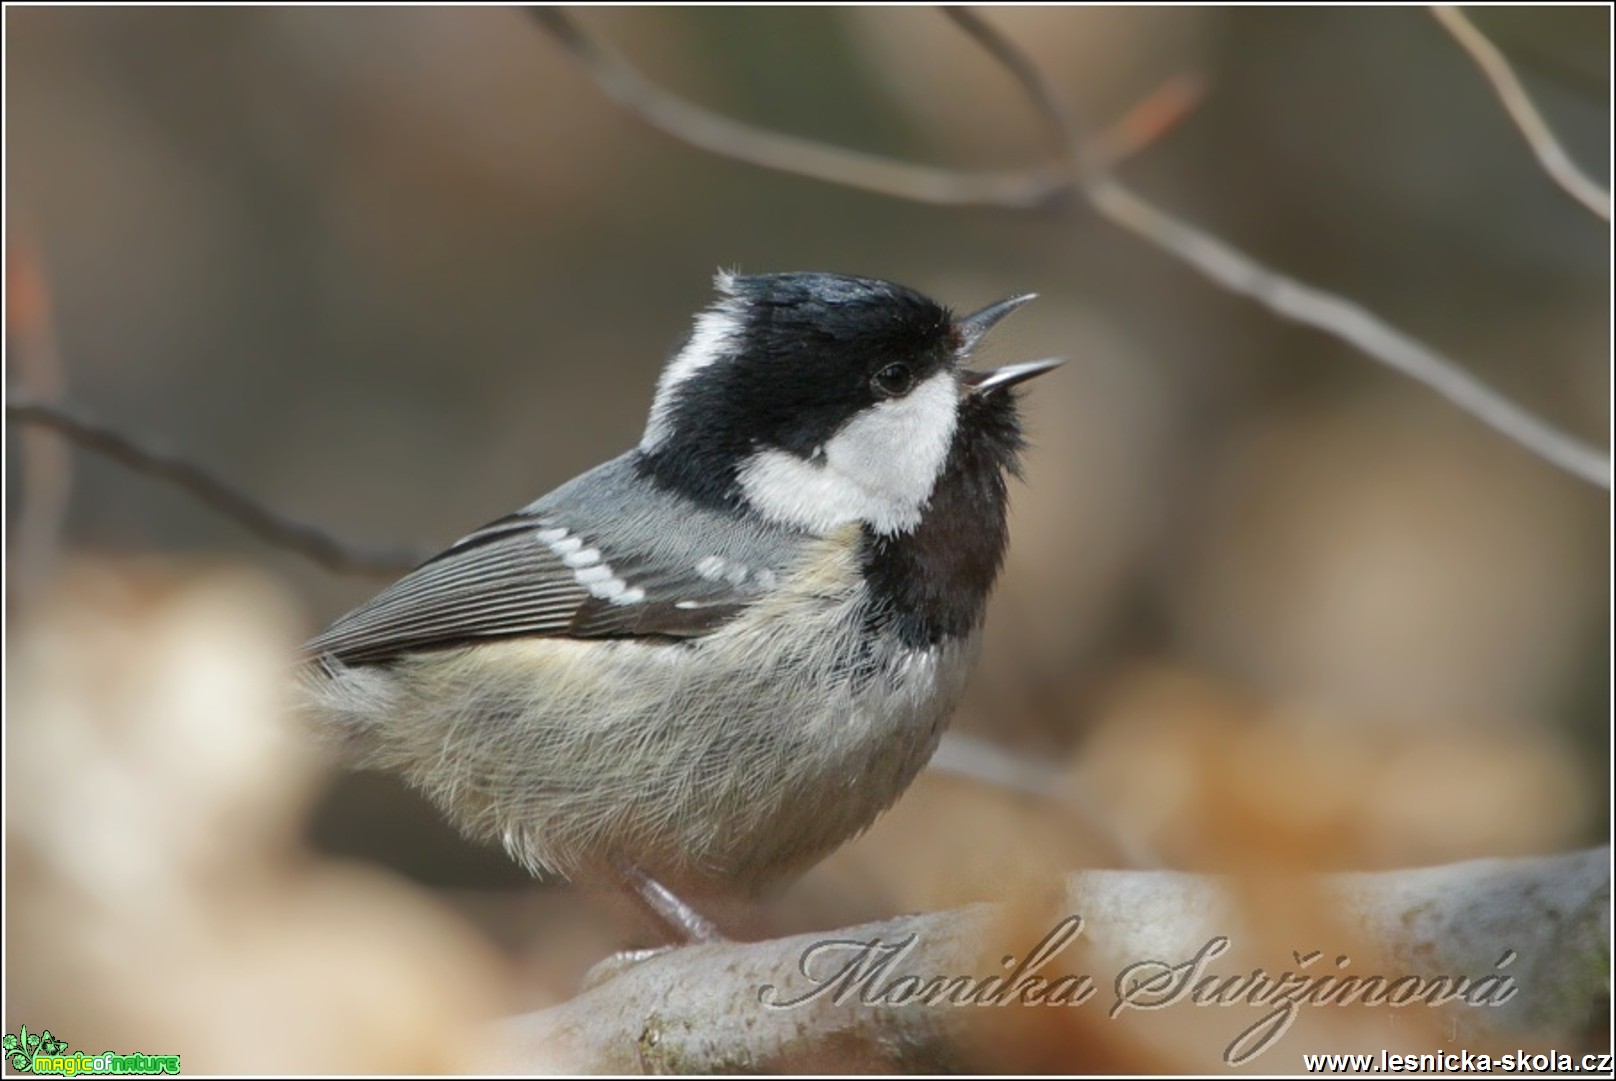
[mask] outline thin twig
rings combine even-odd
[[[1226,290],[1254,299],[1274,314],[1324,331],[1442,395],[1456,406],[1559,468],[1606,489],[1611,486],[1609,456],[1542,420],[1472,376],[1451,359],[1392,326],[1354,301],[1303,283],[1262,264],[1221,239],[1154,206],[1115,180],[1107,168],[1113,155],[1100,140],[1088,138],[1024,51],[968,9],[943,10],[1016,78],[1054,134],[1066,160],[1061,178],[1040,171],[1035,185],[1028,174],[971,174],[914,166],[781,135],[734,121],[676,98],[600,48],[559,10],[534,9],[534,17],[583,67],[602,91],[640,120],[689,145],[737,161],[863,190],[935,205],[990,205],[1025,209],[1045,204],[1053,192],[1075,183],[1085,200],[1101,215],[1195,269]]]
[[[1114,166],[1120,164],[1153,146],[1194,112],[1206,95],[1207,87],[1204,78],[1188,73],[1180,73],[1169,78],[1136,102],[1119,118],[1098,135],[1099,157]]]
[[[73,475],[71,453],[61,435],[37,428],[22,433],[22,496],[12,550],[13,594],[22,597],[48,580],[71,497]],[[44,401],[58,401],[64,393],[64,380],[55,338],[50,291],[37,249],[25,239],[8,247],[6,334],[10,357],[21,385],[32,397]]]
[[[421,554],[402,549],[368,550],[349,545],[314,527],[272,511],[206,469],[178,455],[154,448],[64,405],[14,398],[6,402],[6,416],[11,421],[46,427],[137,472],[171,482],[270,543],[305,556],[335,572],[384,576],[402,573],[420,562]]]
[[[1466,412],[1549,462],[1607,490],[1612,480],[1609,457],[1529,412],[1430,347],[1394,327],[1354,301],[1299,281],[1264,265],[1218,237],[1156,207],[1117,181],[1090,148],[1082,129],[1026,54],[1002,32],[968,9],[946,7],[945,13],[1009,71],[1062,142],[1082,195],[1099,214],[1187,264],[1227,290],[1251,298],[1277,315],[1329,333],[1432,389]]]
[[[928,765],[929,770],[959,776],[1058,805],[1082,821],[1083,825],[1113,848],[1125,867],[1138,870],[1164,868],[1162,860],[1093,801],[1081,783],[1068,779],[1059,767],[960,732],[945,733]]]
[[[588,36],[561,10],[547,7],[528,9],[534,19],[589,73],[602,91],[634,117],[682,143],[755,166],[869,192],[938,206],[1031,209],[1047,206],[1072,188],[1066,168],[1056,164],[1015,171],[970,172],[922,165],[856,151],[744,123],[689,102],[648,81],[637,70]],[[1161,136],[1192,110],[1202,97],[1200,81],[1181,75],[1169,80],[1098,138],[1098,152],[1113,162],[1128,157]]]
[[[1049,763],[1005,750],[990,742],[957,732],[949,732],[944,735],[928,765],[930,769],[976,780],[1044,800],[1057,801],[1063,799],[1065,786],[1062,771]]]
[[[1519,130],[1544,171],[1561,189],[1591,212],[1606,221],[1610,221],[1611,197],[1571,159],[1531,99],[1507,58],[1459,8],[1447,5],[1435,5],[1431,10],[1433,15],[1471,58],[1489,82],[1504,109]]]

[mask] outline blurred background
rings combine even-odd
[[[992,338],[996,362],[1059,354],[1072,362],[1025,397],[1032,444],[980,668],[953,730],[1018,757],[1042,795],[932,771],[865,837],[730,926],[764,936],[1001,896],[1054,869],[1103,866],[1233,870],[1383,868],[1560,850],[1609,840],[1609,494],[1541,462],[1426,391],[1329,337],[1280,322],[1071,204],[1026,212],[920,206],[722,161],[653,132],[612,104],[557,44],[518,10],[59,10],[7,9],[8,394],[52,382],[29,358],[53,351],[68,400],[206,464],[270,506],[358,543],[438,547],[637,442],[661,360],[709,296],[713,271],[831,270],[898,279],[965,311],[1021,290],[1042,296]],[[341,1038],[243,1043],[272,1025],[320,1030],[241,967],[321,955],[335,987],[362,970],[403,1069],[458,1061],[427,1020],[535,1007],[570,993],[584,967],[650,934],[629,911],[527,880],[501,853],[466,843],[390,779],[323,773],[277,736],[275,694],[297,642],[386,583],[328,573],[160,484],[78,451],[56,558],[8,559],[8,781],[19,778],[19,748],[153,779],[85,800],[67,783],[8,793],[8,940],[55,945],[8,963],[8,1032],[37,1016],[74,1042],[155,1045],[153,1024],[217,1068],[379,1068]],[[1579,438],[1610,446],[1610,232],[1545,178],[1472,63],[1424,9],[1004,9],[989,15],[1030,52],[1088,123],[1101,129],[1170,79],[1189,75],[1205,92],[1193,111],[1120,167],[1140,191],[1298,277],[1353,297]],[[577,21],[663,85],[736,118],[873,152],[973,170],[1045,162],[1037,117],[1000,68],[928,9],[579,10]],[[1478,10],[1575,159],[1609,185],[1609,12],[1604,7]],[[251,1008],[193,992],[188,1023],[159,1002],[131,1016],[129,989],[151,984],[120,942],[160,927],[196,964],[173,978],[257,988]],[[83,875],[73,855],[99,848],[182,884],[131,910],[129,878]],[[50,975],[62,952],[134,968],[95,1001]],[[14,526],[29,494],[17,426],[7,424],[7,512]]]

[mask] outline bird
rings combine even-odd
[[[714,296],[663,365],[639,445],[456,541],[312,639],[304,648],[303,711],[353,767],[396,772],[472,838],[499,842],[529,873],[624,891],[678,942],[722,940],[722,932],[685,898],[716,893],[752,896],[799,873],[866,828],[901,795],[934,753],[978,653],[987,600],[1006,556],[1008,477],[1019,477],[1024,440],[1014,387],[1063,363],[1052,358],[975,371],[967,363],[988,331],[1035,295],[1016,295],[962,317],[917,291],[887,280],[824,272],[717,274]]]

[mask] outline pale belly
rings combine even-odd
[[[815,606],[814,615],[762,611],[697,642],[682,644],[521,639],[405,659],[392,669],[351,670],[367,684],[346,687],[349,731],[365,728],[360,765],[397,770],[434,800],[468,835],[499,840],[532,872],[594,879],[626,865],[680,890],[752,890],[804,868],[867,826],[898,797],[930,757],[965,684],[975,649],[974,637],[924,650],[892,648],[862,658],[862,612],[850,602]],[[360,700],[369,719],[354,714]]]

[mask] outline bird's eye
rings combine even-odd
[[[872,384],[876,392],[883,397],[898,397],[907,393],[913,387],[914,377],[909,367],[901,363],[893,363],[886,366],[874,375]]]

